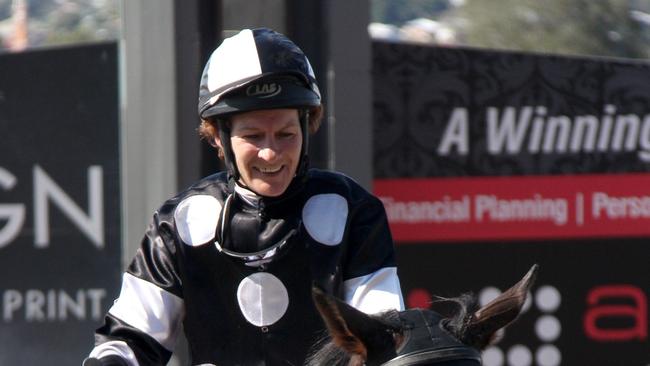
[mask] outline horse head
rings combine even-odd
[[[431,310],[425,309],[411,309],[399,312],[393,311],[375,315],[366,314],[316,288],[312,291],[315,304],[327,327],[331,340],[307,359],[307,365],[323,365],[374,366],[441,365],[468,366],[481,364],[480,352],[494,341],[498,331],[514,321],[520,313],[528,292],[534,281],[539,267],[535,264],[520,281],[485,306],[478,308],[478,302],[475,296],[467,294],[451,300],[457,303],[460,309],[453,317],[446,318]]]

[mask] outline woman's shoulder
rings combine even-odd
[[[310,169],[308,173],[308,184],[310,195],[319,194],[325,194],[329,193],[342,195],[349,201],[354,201],[370,199],[374,196],[354,179],[346,174],[340,172],[334,171],[315,169]]]
[[[317,169],[313,168],[308,171],[308,183],[315,185],[329,186],[333,187],[340,186],[349,186],[355,188],[360,186],[354,179],[341,172],[336,171]]]
[[[226,172],[220,172],[215,174],[205,177],[197,181],[185,189],[179,192],[164,202],[160,210],[173,208],[185,201],[193,197],[201,196],[213,198],[220,202],[224,200],[228,193],[231,189],[228,185],[228,180]]]

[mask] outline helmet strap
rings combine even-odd
[[[224,156],[224,161],[228,174],[229,180],[236,182],[239,180],[240,176],[237,166],[236,161],[232,147],[231,142],[231,132],[230,127],[227,120],[223,119],[218,119],[217,123],[220,141]]]
[[[297,169],[296,173],[296,177],[302,178],[306,173],[309,167],[309,158],[308,154],[309,150],[309,109],[299,109],[299,115],[300,125],[303,139],[300,156],[300,160]]]

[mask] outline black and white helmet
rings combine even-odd
[[[296,175],[301,177],[308,168],[308,137],[309,109],[321,106],[321,97],[312,68],[306,56],[298,46],[285,36],[266,27],[256,29],[246,29],[227,39],[213,52],[205,66],[200,83],[198,111],[200,118],[216,120],[224,151],[225,163],[230,175],[236,182],[240,177],[230,143],[230,132],[226,123],[219,122],[233,114],[265,109],[294,108],[300,110],[300,119],[303,142],[300,161]]]
[[[199,94],[199,114],[202,119],[218,118],[229,114],[263,109],[282,108],[316,107],[320,105],[321,98],[313,70],[307,58],[300,48],[285,36],[267,28],[246,29],[227,39],[213,52],[205,66],[201,79]]]

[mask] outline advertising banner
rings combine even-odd
[[[540,263],[540,272],[536,283],[529,295],[530,300],[520,318],[506,330],[500,342],[484,352],[484,365],[647,365],[650,360],[648,337],[648,300],[650,296],[648,289],[648,239],[589,240],[523,241],[476,243],[423,243],[398,246],[398,257],[405,300],[409,307],[421,307],[453,311],[443,303],[436,303],[436,296],[453,297],[465,292],[474,292],[483,304],[516,283],[526,272],[532,263]]]
[[[471,289],[485,301],[516,282],[534,262],[540,264],[540,277],[532,293],[528,311],[500,342],[484,354],[485,365],[648,365],[650,361],[648,331],[647,298],[650,293],[650,133],[650,63],[636,61],[572,57],[373,42],[374,153],[374,192],[384,203],[397,247],[403,289],[409,306],[431,306],[431,296],[454,296]]]
[[[0,55],[0,365],[78,365],[93,347],[93,333],[119,290],[121,243],[120,205],[119,126],[117,47],[115,43],[35,51]]]

